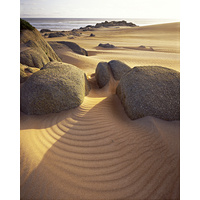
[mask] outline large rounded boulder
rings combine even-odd
[[[21,88],[20,102],[21,106],[21,111],[27,114],[43,114],[59,112],[63,110],[71,109],[79,106],[83,102],[85,94],[86,96],[90,89],[85,75],[83,71],[76,67],[72,65],[60,62],[51,62],[46,65],[39,71],[33,74],[24,84]]]
[[[122,76],[126,73],[132,69],[129,66],[122,62],[118,60],[110,60],[112,61],[108,62],[108,64],[110,67],[112,73],[115,80],[120,80]]]
[[[147,116],[153,116],[161,119],[168,120],[180,120],[180,73],[174,70],[162,67],[156,66],[145,66],[143,67],[135,67],[124,75],[121,79],[117,88],[116,92],[128,116],[132,120]]]
[[[101,88],[103,87],[109,82],[110,78],[110,74],[109,67],[107,62],[102,62],[98,63],[98,64],[96,68],[95,76],[97,83],[100,89]]]

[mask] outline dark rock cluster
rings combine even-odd
[[[127,26],[134,27],[137,25],[132,23],[133,22],[129,22],[129,23],[124,20],[120,21],[112,21],[110,22],[106,21],[101,23],[97,23],[94,27],[95,28],[105,27],[116,26]]]
[[[97,24],[93,26],[94,25],[88,25],[85,27],[84,27],[79,28],[85,31],[89,31],[94,30],[93,28],[109,27],[116,26],[128,26],[133,27],[137,26],[137,25],[131,22],[127,22],[124,20],[120,21],[113,21],[109,22],[107,21],[99,23],[97,23]]]
[[[107,21],[99,23],[98,23],[95,25],[88,25],[85,27],[81,27],[78,29],[73,29],[72,31],[82,30],[83,31],[92,31],[96,30],[93,28],[109,27],[118,26],[116,27],[123,26],[136,27],[137,25],[131,22],[127,22],[124,20],[120,21],[113,21],[109,22]]]

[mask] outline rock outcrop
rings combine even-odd
[[[112,73],[115,80],[120,80],[122,76],[126,73],[132,69],[129,66],[122,62],[118,60],[110,60],[112,61],[108,62],[108,64],[110,67]]]
[[[109,82],[110,78],[110,74],[109,67],[107,62],[102,62],[98,63],[98,64],[96,68],[95,76],[97,83],[100,89],[101,88],[103,87]]]
[[[121,79],[117,88],[116,92],[128,116],[132,120],[147,116],[153,116],[161,119],[168,120],[180,120],[180,73],[174,70],[157,66],[146,66],[144,67],[135,67],[124,75]]]
[[[120,21],[111,21],[109,22],[107,21],[99,23],[96,23],[96,25],[88,25],[85,27],[80,27],[79,30],[85,31],[94,31],[94,28],[109,27],[118,26],[116,27],[123,26],[136,27],[137,25],[131,22],[127,22],[124,20]],[[79,29],[72,29],[74,30],[78,30]]]
[[[31,76],[28,79],[21,88],[20,103],[21,111],[27,114],[34,114],[38,115],[43,114],[59,112],[63,110],[66,110],[74,108],[80,105],[83,101],[85,95],[87,95],[90,89],[85,75],[83,71],[76,67],[72,65],[60,62],[50,62],[41,69],[41,70],[35,73]]]
[[[41,68],[42,67],[46,64],[51,61],[61,61],[59,57],[56,54],[51,47],[43,38],[40,33],[37,29],[33,27],[33,30],[27,29],[23,28],[25,29],[20,30],[20,63],[27,65],[31,67]]]
[[[27,65],[31,67],[35,67],[40,69],[41,68],[46,64],[49,62],[50,62],[50,60],[46,54],[40,49],[42,48],[28,48],[25,50],[21,52],[20,53],[20,62],[23,64]]]

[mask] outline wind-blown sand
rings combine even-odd
[[[21,199],[73,199],[98,200],[125,199],[138,200],[149,199],[180,199],[180,171],[179,167],[180,157],[179,135],[180,125],[179,121],[165,121],[150,116],[135,120],[130,120],[125,113],[121,104],[115,93],[117,82],[112,78],[107,86],[101,89],[98,88],[92,75],[99,61],[108,61],[116,59],[126,63],[131,67],[139,65],[159,65],[180,71],[179,60],[179,22],[170,24],[156,25],[143,27],[127,28],[102,28],[92,32],[96,37],[89,37],[91,31],[83,32],[82,36],[69,41],[75,42],[89,52],[89,57],[76,54],[66,47],[55,50],[59,57],[65,62],[73,64],[82,69],[86,72],[92,86],[90,93],[84,100],[83,104],[77,108],[58,113],[39,116],[29,116],[21,113],[21,159]],[[109,43],[115,45],[117,49],[105,49],[97,47],[99,43]],[[154,51],[136,49],[141,45],[152,47]],[[60,38],[48,38],[47,41],[65,41],[67,37]]]

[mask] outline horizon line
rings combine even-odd
[[[38,18],[42,19],[41,18],[45,19],[52,18],[56,19],[56,18],[58,19],[63,18],[63,19],[67,18],[76,19],[158,19],[156,20],[160,19],[163,20],[161,19],[179,20],[180,22],[180,19],[176,18],[155,18],[157,17],[153,18],[147,18],[141,17],[143,18],[137,17],[21,17],[20,15],[20,18]]]

